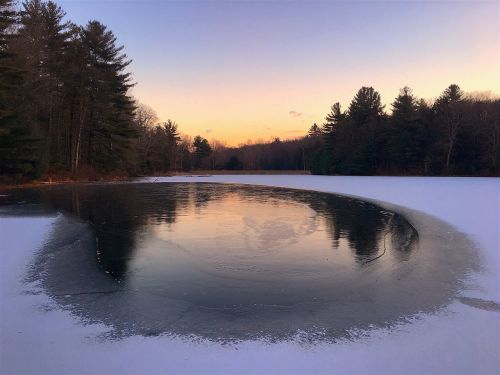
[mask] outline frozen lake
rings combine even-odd
[[[63,212],[46,244],[39,253],[29,277],[32,282],[38,282],[51,299],[88,321],[104,323],[112,327],[114,336],[175,334],[192,335],[217,341],[228,341],[263,338],[275,340],[292,338],[300,334],[306,340],[319,339],[332,340],[349,334],[350,330],[389,326],[419,313],[433,311],[447,303],[459,290],[461,281],[474,266],[474,257],[464,236],[440,235],[451,230],[443,224],[435,224],[423,236],[402,216],[371,203],[326,193],[254,186],[196,183],[147,183],[56,187],[12,192],[3,208],[4,213],[24,216]]]
[[[491,356],[498,342],[498,310],[493,283],[497,275],[485,266],[485,257],[495,267],[489,234],[467,236],[445,222],[421,212],[399,206],[310,191],[253,186],[187,183],[192,181],[277,184],[296,188],[309,182],[311,190],[334,190],[327,184],[352,182],[360,179],[301,176],[218,176],[203,178],[174,178],[162,180],[171,183],[74,186],[12,192],[3,199],[2,216],[2,313],[1,372],[158,372],[167,367],[174,371],[197,372],[198,367],[182,360],[200,357],[207,372],[238,371],[248,358],[266,359],[248,366],[247,371],[325,372],[331,364],[341,371],[373,372],[440,372],[460,369],[481,372],[498,369],[498,361]],[[400,357],[413,350],[443,349],[453,330],[459,327],[476,346],[467,350],[478,351],[480,358],[464,355],[461,342],[448,342],[446,352],[437,357],[427,355],[425,361],[396,360],[387,368],[380,348]],[[18,353],[20,347],[38,347],[31,361],[22,361]],[[379,191],[378,180],[384,181],[386,187],[406,180],[372,178],[371,195]],[[349,360],[369,350],[371,364]],[[394,203],[412,189],[393,189]],[[429,193],[437,188],[424,183],[433,179],[420,179]],[[497,221],[494,210],[483,214]],[[353,184],[350,191],[355,194],[362,186]],[[278,359],[292,355],[284,364]],[[50,353],[65,352],[61,358]],[[104,360],[111,355],[114,365]],[[133,352],[141,356],[129,359]],[[84,360],[93,357],[92,365]]]

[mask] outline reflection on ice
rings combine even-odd
[[[411,255],[428,248],[405,218],[370,203],[329,194],[276,188],[209,184],[119,184],[63,187],[19,191],[9,196],[10,203],[23,200],[44,210],[61,211],[67,215],[58,221],[51,240],[42,252],[34,278],[40,278],[47,293],[87,321],[101,321],[113,326],[117,335],[138,334],[169,334],[196,335],[217,340],[227,340],[266,337],[277,339],[289,338],[300,331],[319,334],[326,339],[334,339],[352,328],[386,324],[420,311],[431,310],[445,302],[456,288],[454,274],[436,272],[444,256],[452,268],[461,262],[445,253],[415,257]]]

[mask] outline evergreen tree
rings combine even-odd
[[[383,107],[381,104],[380,94],[371,87],[362,87],[357,93],[351,102],[348,111],[348,116],[356,126],[361,126],[379,119],[383,114]]]
[[[154,129],[151,147],[151,164],[155,172],[161,171],[164,172],[177,168],[177,158],[178,144],[180,140],[180,137],[178,133],[178,127],[176,123],[169,119],[168,121],[161,124]]]
[[[351,102],[348,111],[349,127],[344,133],[341,141],[345,147],[341,155],[344,162],[340,171],[343,173],[361,175],[368,175],[373,174],[382,155],[381,147],[377,147],[379,143],[376,138],[376,134],[381,123],[384,117],[383,108],[381,101],[380,94],[371,87],[362,87],[357,93]]]
[[[84,122],[88,125],[85,140],[79,139],[77,149],[83,148],[81,142],[85,141],[87,164],[106,170],[125,168],[131,141],[137,134],[134,128],[134,120],[135,102],[128,94],[128,89],[132,86],[130,74],[124,71],[131,61],[121,52],[124,46],[116,46],[116,38],[113,33],[100,23],[96,21],[90,21],[82,31],[82,41],[88,68],[86,72],[89,85],[87,89],[89,94],[88,109],[84,108],[83,116],[88,115]],[[76,153],[74,162],[77,167],[80,154]]]
[[[419,115],[417,99],[413,96],[412,91],[409,87],[404,87],[391,105],[393,109],[391,119],[391,124],[389,132],[386,136],[388,139],[387,145],[389,157],[389,164],[398,170],[407,171],[413,168],[418,168],[423,161],[424,141],[424,130],[422,120]]]
[[[462,106],[463,93],[458,85],[452,84],[445,90],[435,103],[434,108],[437,120],[437,124],[441,133],[442,145],[442,152],[444,161],[445,171],[446,174],[450,174],[453,154],[461,128],[463,124],[463,104]]]
[[[320,127],[315,123],[310,127],[310,128],[308,132],[308,136],[312,138],[319,137],[322,135],[322,131]]]
[[[29,125],[33,134],[40,138],[41,143],[38,156],[42,170],[47,170],[51,163],[55,162],[57,158],[60,126],[63,126],[57,115],[63,108],[62,100],[63,96],[62,90],[64,86],[62,75],[65,69],[64,62],[64,57],[69,35],[69,23],[63,21],[65,14],[60,7],[51,1],[45,3],[40,0],[30,0],[24,2],[20,15],[20,25],[17,37],[12,47],[16,57],[16,64],[24,73],[24,83],[17,88],[22,109],[21,120]]]
[[[204,159],[209,156],[212,150],[210,145],[206,139],[198,135],[193,139],[193,154],[194,158],[193,163],[195,168],[200,168]]]
[[[341,106],[339,102],[337,102],[331,107],[331,111],[325,118],[325,122],[323,125],[322,132],[325,134],[333,134],[335,131],[345,118],[345,114],[341,110]]]
[[[13,32],[17,22],[17,15],[14,9],[14,1],[0,0],[0,176],[7,175],[16,178],[25,176],[36,177],[37,171],[36,159],[33,154],[36,147],[36,139],[32,137],[29,127],[20,120],[16,109],[17,105],[15,93],[17,88],[23,84],[23,77],[22,72],[16,65],[11,45],[16,36]]]
[[[178,142],[180,141],[180,137],[178,131],[178,125],[171,120],[167,120],[167,121],[163,126],[166,135],[167,145],[167,155],[169,162],[169,169],[177,169],[177,156]]]
[[[323,146],[314,152],[313,157],[313,165],[314,173],[328,174],[337,172],[336,169],[337,168],[335,154],[337,152],[336,147],[336,140],[339,127],[346,122],[346,114],[342,112],[340,103],[337,102],[331,106],[331,111],[325,118],[325,122],[322,127],[321,131],[323,140]]]

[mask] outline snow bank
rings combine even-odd
[[[101,325],[82,325],[68,313],[57,308],[42,293],[32,294],[37,286],[26,286],[23,282],[27,267],[57,218],[22,218],[0,217],[0,370],[2,374],[19,373],[298,373],[500,373],[500,361],[497,354],[500,347],[500,312],[475,308],[457,301],[450,305],[446,312],[421,318],[391,331],[377,330],[352,342],[306,346],[291,342],[276,343],[248,342],[229,346],[169,337],[133,337],[117,341],[105,341],[99,335],[107,330]],[[473,178],[414,178],[245,175],[228,176],[155,178],[146,181],[179,182],[221,182],[269,185],[340,193],[387,202],[426,212],[448,222],[471,237],[479,245],[484,271],[471,276],[471,288],[463,292],[465,296],[500,302],[500,269],[499,238],[500,180]]]

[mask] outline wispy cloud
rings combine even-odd
[[[210,128],[206,129],[205,128],[205,133],[208,134],[212,133],[212,129]]]
[[[293,110],[290,110],[289,112],[289,116],[290,115],[293,117],[301,117],[303,114],[304,113]]]

